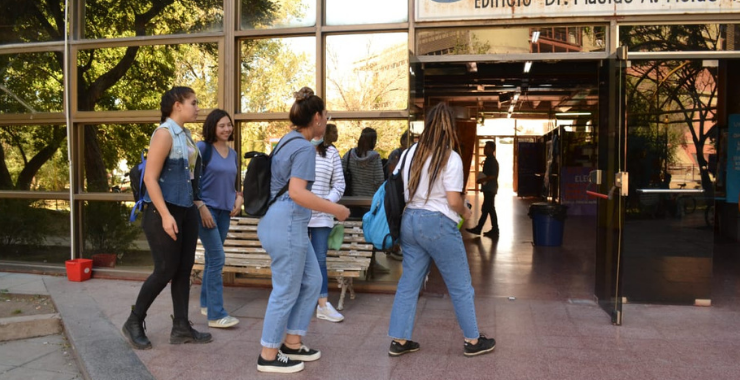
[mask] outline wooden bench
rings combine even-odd
[[[373,252],[372,245],[365,242],[363,234],[361,221],[346,221],[341,223],[345,226],[344,241],[340,250],[328,250],[327,255],[327,270],[329,278],[336,278],[341,292],[337,308],[342,311],[344,304],[344,299],[348,289],[350,293],[350,299],[354,299],[353,279],[362,276],[369,268]],[[238,273],[267,276],[271,275],[271,259],[262,247],[257,235],[257,225],[260,219],[245,217],[236,217],[231,219],[231,223],[224,246],[225,258],[224,273]],[[199,278],[205,263],[204,249],[199,238],[196,249],[195,262],[193,269],[193,278]]]

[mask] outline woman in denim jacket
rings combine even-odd
[[[161,102],[162,123],[152,135],[144,176],[144,182],[146,186],[145,207],[142,224],[153,257],[154,271],[143,284],[131,313],[121,331],[135,349],[150,349],[152,345],[145,333],[143,323],[150,306],[170,281],[173,307],[173,325],[170,337],[170,344],[195,343],[207,343],[212,339],[210,334],[198,332],[191,327],[188,318],[189,284],[198,234],[198,221],[197,208],[204,203],[199,198],[199,183],[201,158],[189,131],[183,127],[186,122],[195,122],[199,111],[194,91],[186,87],[175,87],[163,94]]]

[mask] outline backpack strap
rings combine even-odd
[[[302,138],[303,137],[296,136],[286,140],[281,146],[280,142],[283,140],[279,141],[278,145],[274,151],[270,153],[270,157],[272,160],[273,155],[277,154],[280,149],[291,141]],[[279,191],[274,198],[269,201],[268,206],[273,204],[276,200],[288,190],[290,179],[289,179],[287,183]]]
[[[144,182],[143,180],[144,176],[146,161],[146,154],[148,151],[147,149],[143,149],[141,155],[141,160],[139,165],[143,165],[145,167],[140,170],[141,175],[139,179],[139,199],[137,199],[134,205],[130,214],[129,222],[133,223],[135,221],[137,213],[141,212],[143,208],[145,195],[146,195],[146,190],[143,186]]]

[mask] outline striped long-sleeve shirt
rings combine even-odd
[[[311,191],[318,196],[333,202],[337,202],[342,196],[345,190],[345,182],[342,168],[341,159],[337,150],[334,146],[329,146],[326,151],[326,157],[322,157],[317,151],[316,157],[315,174],[315,179]],[[333,227],[334,223],[334,217],[330,214],[316,211],[312,211],[312,217],[308,225],[310,227]]]

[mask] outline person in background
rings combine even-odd
[[[476,235],[480,234],[490,214],[491,220],[491,229],[483,234],[490,237],[499,237],[499,230],[498,221],[495,206],[495,199],[497,192],[498,186],[499,164],[495,155],[496,149],[496,145],[494,141],[486,141],[484,148],[484,153],[486,157],[481,174],[476,182],[482,185],[481,189],[483,193],[484,197],[481,209],[481,214],[477,226],[473,228],[466,228],[466,231]]]
[[[374,149],[377,141],[377,134],[374,129],[369,127],[363,129],[359,138],[357,146],[346,153],[342,159],[343,170],[350,173],[351,181],[349,191],[351,196],[361,196],[372,197],[385,179],[383,172],[383,168],[380,156]],[[366,210],[359,215],[352,214],[354,216],[362,216]]]
[[[272,288],[265,314],[261,340],[262,349],[258,359],[257,370],[263,372],[290,373],[302,371],[305,361],[315,361],[321,357],[321,352],[304,345],[302,339],[306,334],[320,292],[322,279],[317,259],[308,237],[308,224],[313,210],[334,215],[341,222],[349,216],[349,210],[344,206],[319,197],[310,191],[315,178],[315,148],[309,141],[324,135],[328,117],[323,100],[314,94],[312,89],[305,87],[294,94],[295,101],[289,113],[289,117],[295,129],[284,136],[275,149],[281,148],[271,159],[271,179],[270,190],[273,198],[287,183],[288,191],[279,196],[259,222],[257,231],[260,242],[271,258]]]
[[[411,135],[409,129],[406,129],[402,134],[399,140],[400,144],[400,147],[395,149],[389,154],[387,163],[385,169],[385,173],[386,179],[394,172],[395,168],[400,161],[399,160],[402,153],[405,150],[409,147],[411,139]]]
[[[151,250],[154,266],[153,272],[143,284],[131,313],[122,329],[123,334],[135,349],[150,349],[152,345],[145,333],[144,322],[147,311],[161,291],[171,282],[171,294],[173,306],[173,325],[170,336],[170,344],[195,343],[209,343],[212,339],[211,334],[198,332],[192,328],[188,318],[190,275],[194,260],[198,227],[197,208],[203,204],[199,197],[199,185],[201,158],[189,130],[184,128],[185,123],[196,121],[199,109],[195,92],[187,87],[174,87],[163,94],[161,101],[161,124],[154,132],[151,139],[143,181],[146,185],[145,204],[142,221],[142,227]]]
[[[448,289],[458,322],[464,337],[463,352],[465,356],[474,356],[493,351],[496,341],[479,333],[475,311],[474,294],[465,246],[457,226],[461,217],[468,219],[472,212],[464,205],[462,160],[458,152],[460,146],[453,113],[450,107],[444,103],[440,103],[430,109],[425,119],[425,128],[416,144],[403,154],[410,155],[406,162],[412,162],[403,168],[404,195],[407,203],[402,219],[400,241],[404,253],[403,270],[397,289],[392,308],[388,335],[392,338],[388,355],[394,357],[418,351],[420,344],[411,340],[413,331],[419,292],[433,260],[440,272]]]
[[[223,289],[222,272],[225,261],[224,243],[230,224],[230,217],[239,215],[243,202],[242,194],[236,191],[237,167],[237,154],[228,144],[233,138],[233,123],[229,113],[220,109],[215,109],[206,117],[202,133],[203,140],[197,144],[204,161],[201,179],[201,204],[198,208],[200,221],[198,234],[205,250],[205,266],[203,273],[200,301],[201,313],[207,316],[209,327],[222,328],[231,327],[239,323],[238,319],[228,314],[223,305]]]
[[[315,180],[310,191],[319,197],[334,202],[340,201],[345,189],[345,184],[341,160],[338,150],[332,145],[338,138],[337,126],[333,124],[327,124],[323,139],[315,139],[311,142],[316,145],[316,155]],[[313,210],[308,226],[312,246],[317,258],[322,277],[322,283],[316,313],[316,318],[333,322],[340,322],[344,320],[344,316],[336,310],[328,300],[328,277],[326,261],[328,248],[328,239],[334,223],[334,217],[330,214]]]

